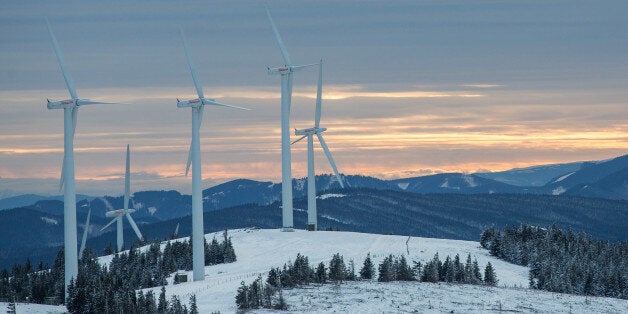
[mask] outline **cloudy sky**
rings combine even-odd
[[[264,10],[267,2],[294,63],[311,63],[324,58],[323,125],[330,129],[324,134],[341,172],[388,178],[414,176],[446,171],[495,171],[538,164],[604,159],[628,153],[628,3],[624,1],[446,1],[0,1],[0,195],[27,192],[57,194],[63,151],[63,111],[46,109],[45,100],[69,98],[46,29],[44,16],[49,18],[81,98],[129,103],[125,105],[88,106],[80,109],[75,144],[77,193],[121,195],[126,143],[132,148],[133,190],[174,189],[189,193],[191,178],[183,177],[190,135],[190,109],[176,109],[175,99],[196,97],[177,28],[180,24],[186,32],[206,95],[224,103],[250,107],[253,111],[207,108],[201,132],[202,166],[205,187],[236,178],[280,181],[280,79],[266,74],[266,67],[283,64]],[[312,126],[317,73],[314,68],[295,74],[291,126],[300,128]],[[306,144],[293,146],[293,173],[296,178],[306,176]],[[320,147],[316,151],[317,173],[331,172]]]

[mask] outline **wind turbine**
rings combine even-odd
[[[66,289],[68,287],[72,278],[76,278],[78,271],[77,240],[76,203],[74,165],[73,142],[77,121],[78,108],[84,105],[103,104],[113,104],[111,103],[93,101],[86,99],[78,98],[76,91],[74,87],[72,78],[66,67],[65,61],[47,17],[46,20],[47,27],[55,53],[58,62],[68,90],[71,97],[70,99],[55,101],[47,100],[47,109],[64,109],[64,156],[60,184],[59,188],[64,190],[64,242],[65,276],[64,281]]]
[[[88,234],[90,221],[91,213],[91,207],[88,212],[85,225],[83,234],[80,248],[79,252],[79,256],[82,257],[85,247]]]
[[[192,165],[192,217],[193,277],[194,282],[204,280],[204,240],[202,190],[202,185],[200,153],[200,138],[199,131],[204,110],[204,106],[209,105],[234,108],[244,110],[250,110],[246,108],[219,103],[209,98],[205,98],[195,67],[189,47],[182,28],[179,28],[188,64],[195,87],[197,92],[198,98],[187,100],[181,100],[177,99],[177,108],[191,107],[192,111],[192,136],[185,173],[186,177]]]
[[[339,174],[335,163],[326,143],[323,138],[322,133],[328,129],[326,128],[321,128],[320,125],[321,112],[322,92],[322,59],[319,64],[319,74],[318,81],[316,105],[314,126],[311,128],[297,130],[295,128],[295,135],[302,135],[302,137],[292,142],[292,144],[296,143],[307,137],[308,143],[308,231],[317,231],[316,195],[314,161],[313,136],[316,135],[320,144],[324,151],[341,187],[344,188],[343,180]]]
[[[139,240],[143,239],[142,235],[135,222],[130,214],[134,213],[136,209],[129,209],[130,189],[130,149],[128,144],[127,147],[126,162],[125,183],[124,202],[123,209],[114,210],[109,202],[103,198],[105,204],[110,210],[105,213],[105,216],[111,218],[111,217],[115,218],[102,228],[101,231],[105,230],[108,227],[115,222],[117,222],[117,248],[119,253],[122,249],[124,244],[123,237],[123,218],[126,217],[131,225]]]
[[[272,75],[281,74],[281,113],[282,167],[282,231],[293,231],[293,212],[291,162],[290,139],[290,121],[289,123],[292,89],[292,73],[317,64],[297,65],[293,65],[290,59],[289,55],[267,7],[266,11],[280,50],[285,63],[284,67],[268,68],[268,74]]]

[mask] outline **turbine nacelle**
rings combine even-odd
[[[115,217],[122,216],[128,213],[131,214],[135,212],[135,209],[120,209],[118,210],[112,210],[105,213],[105,216],[109,218]]]
[[[196,108],[201,106],[202,105],[211,104],[209,103],[214,101],[214,99],[201,98],[197,98],[195,99],[185,100],[181,100],[177,99],[177,107],[179,108],[192,107]]]
[[[281,67],[268,67],[267,70],[269,75],[278,75],[276,74],[284,75],[304,69],[310,67],[315,66],[320,64],[318,63],[312,63],[312,64],[289,66],[288,65]]]
[[[47,108],[50,109],[63,109],[71,107],[78,106],[81,100],[82,101],[90,101],[87,99],[70,99],[54,101],[47,99]]]
[[[327,130],[327,128],[311,127],[313,128],[301,129],[296,129],[295,127],[295,135],[301,135],[306,136],[312,134],[318,134],[322,133]]]

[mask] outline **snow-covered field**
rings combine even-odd
[[[336,286],[332,285],[314,286],[300,289],[286,290],[283,295],[290,307],[288,312],[301,313],[442,313],[498,313],[502,312],[529,313],[628,313],[628,301],[610,298],[588,297],[533,290],[525,288],[497,288],[482,286],[409,282],[382,283],[370,281],[364,282],[350,282]]]
[[[489,256],[488,252],[480,247],[478,242],[345,232],[310,232],[299,230],[292,232],[282,232],[277,229],[240,229],[229,231],[237,256],[237,262],[205,267],[205,281],[184,283],[166,286],[168,298],[172,295],[178,295],[183,302],[187,303],[191,294],[196,294],[198,307],[201,313],[221,312],[232,313],[236,312],[235,293],[241,282],[250,283],[260,274],[264,276],[271,267],[280,267],[289,260],[294,260],[297,253],[308,256],[311,266],[323,261],[327,264],[335,252],[342,254],[346,263],[353,259],[358,271],[367,253],[371,254],[376,266],[389,254],[406,256],[410,262],[414,260],[426,262],[438,252],[442,261],[449,254],[452,258],[458,253],[464,263],[468,254],[477,259],[482,270],[489,260],[495,268],[500,288],[467,285],[437,284],[413,282],[407,283],[349,282],[336,287],[332,285],[313,286],[285,291],[285,296],[292,312],[384,313],[401,312],[493,312],[498,311],[500,302],[503,310],[522,312],[542,312],[546,313],[565,312],[596,313],[628,313],[628,301],[608,298],[594,298],[544,292],[527,289],[528,268],[507,263]],[[63,313],[64,307],[24,305],[18,304],[18,314],[23,306],[30,306],[22,312],[31,313]],[[208,242],[215,236],[220,240],[222,232],[206,235]],[[108,263],[112,256],[100,258],[101,263]],[[159,293],[159,288],[154,288],[155,295]],[[193,277],[188,271],[188,279]]]
[[[67,313],[65,306],[54,306],[50,305],[34,304],[16,303],[16,313],[20,314],[40,313]],[[7,312],[8,307],[8,303],[4,302],[0,302],[0,312]]]
[[[346,263],[353,258],[358,271],[367,253],[371,253],[374,263],[378,264],[388,254],[408,256],[410,261],[415,260],[425,261],[433,258],[437,251],[442,260],[448,255],[460,254],[463,262],[469,252],[478,261],[482,270],[489,260],[496,270],[500,286],[519,287],[527,287],[527,268],[507,263],[489,256],[487,251],[481,248],[477,242],[388,235],[382,235],[346,232],[310,232],[299,230],[292,232],[282,232],[276,228],[269,230],[234,230],[230,232],[238,260],[234,263],[206,267],[206,279],[202,282],[191,282],[175,285],[169,285],[166,289],[168,295],[176,294],[186,301],[192,293],[196,294],[199,308],[202,312],[220,311],[224,313],[233,313],[235,309],[235,293],[242,280],[249,284],[260,274],[264,275],[271,267],[280,267],[289,260],[293,260],[298,252],[308,257],[312,265],[323,261],[327,263],[335,252],[342,254]],[[206,239],[211,240],[214,235],[208,234]],[[221,233],[216,233],[217,238],[221,238]],[[188,278],[192,277],[190,272]]]

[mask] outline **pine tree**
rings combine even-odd
[[[249,301],[248,298],[248,291],[249,289],[244,282],[245,281],[242,281],[240,286],[237,291],[236,298],[236,305],[238,309],[249,309],[250,307]]]
[[[367,253],[367,256],[364,261],[363,266],[360,270],[359,272],[362,279],[372,279],[375,271],[374,268],[372,261],[370,257],[370,253]]]
[[[13,297],[9,299],[11,300],[10,301],[7,306],[7,313],[10,314],[16,314],[16,307],[15,298]]]
[[[329,279],[336,282],[338,281],[341,282],[346,279],[346,266],[344,262],[343,258],[339,253],[335,253],[337,254],[334,254],[331,261],[330,260],[329,273]]]
[[[167,312],[168,308],[168,302],[166,298],[166,293],[165,286],[162,286],[158,301],[157,309],[158,313],[163,314]]]
[[[327,274],[326,270],[325,265],[322,261],[317,267],[315,274],[317,284],[318,283],[322,283],[322,284],[326,283],[327,278]]]
[[[386,282],[393,281],[395,276],[393,266],[393,259],[392,255],[390,255],[384,259],[379,265],[378,268],[379,272],[378,281],[382,282]]]
[[[474,259],[473,266],[473,276],[472,283],[475,284],[481,284],[482,282],[482,275],[478,264],[477,259]]]
[[[195,294],[192,294],[191,298],[190,296],[190,309],[189,313],[192,314],[197,314],[199,313],[197,305],[196,297]],[[150,313],[152,312],[147,312]]]
[[[484,275],[484,281],[486,285],[495,286],[497,285],[498,280],[497,280],[495,272],[490,262],[488,262],[485,268]]]

